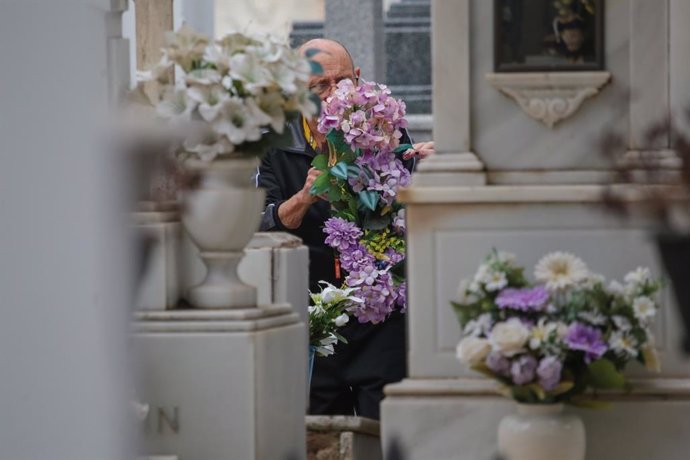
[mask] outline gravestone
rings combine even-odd
[[[392,4],[383,21],[385,60],[385,76],[377,81],[389,84],[394,95],[406,101],[408,114],[427,114],[431,112],[431,17],[429,0],[403,0]],[[338,1],[336,6],[326,9],[326,22],[330,24],[331,29],[324,35],[324,23],[311,21],[295,22],[290,36],[292,45],[296,47],[311,39],[325,36],[343,42],[352,53],[356,64],[363,68],[362,76],[366,79],[371,79],[364,70],[360,58],[366,63],[370,57],[366,55],[361,56],[355,51],[361,44],[368,45],[368,54],[373,55],[369,37],[374,37],[374,32],[362,35],[359,30],[350,35],[338,29],[337,24],[346,24],[342,18],[347,19],[350,9],[357,7],[354,3]]]

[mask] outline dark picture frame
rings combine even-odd
[[[569,71],[591,71],[604,70],[604,30],[605,0],[588,0],[596,13],[583,19],[579,16],[574,20],[565,21],[551,10],[556,0],[494,0],[494,72],[546,72]],[[548,43],[550,31],[548,21],[552,16],[553,44],[552,48],[545,47],[552,55],[544,51],[542,55],[535,54],[529,57],[539,57],[540,63],[515,62],[519,51],[510,56],[509,50],[520,50],[524,48],[522,28],[528,23],[521,17],[522,23],[511,28],[506,26],[511,24],[506,21],[506,13],[513,13],[525,3],[530,2],[533,9],[538,1],[544,5],[539,5],[543,10],[541,15],[527,18],[532,36],[535,30],[544,32],[544,43]],[[563,29],[571,29],[571,34],[576,27],[582,30],[574,31],[582,35],[582,57],[568,49],[562,38]],[[581,0],[572,0],[573,5]],[[506,12],[505,8],[513,9]]]

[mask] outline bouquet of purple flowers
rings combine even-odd
[[[460,281],[458,299],[453,303],[464,335],[457,348],[458,359],[472,368],[499,381],[503,393],[522,403],[549,403],[564,402],[588,404],[582,393],[589,389],[623,388],[627,385],[622,372],[630,361],[637,360],[651,370],[659,370],[651,326],[658,307],[654,298],[663,284],[652,276],[648,268],[639,268],[625,276],[624,283],[613,281],[606,286],[603,276],[591,273],[583,261],[570,253],[558,252],[547,254],[536,264],[534,274],[537,284],[530,285],[512,255],[494,251],[482,263],[473,278]]]
[[[353,294],[364,301],[349,310],[361,322],[382,322],[397,308],[405,309],[405,292],[404,269],[405,247],[404,233],[405,229],[404,209],[395,199],[399,187],[410,185],[410,173],[405,167],[400,157],[412,145],[399,143],[402,136],[401,129],[406,127],[404,103],[392,97],[389,89],[384,85],[363,81],[356,87],[350,79],[339,82],[335,91],[324,103],[318,123],[319,132],[326,134],[329,151],[314,158],[312,165],[323,173],[314,182],[311,192],[325,197],[331,204],[333,216],[325,223],[326,243],[336,250],[339,266],[346,271],[345,286],[354,289]]]

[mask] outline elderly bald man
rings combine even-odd
[[[406,374],[405,320],[401,312],[394,312],[385,322],[378,324],[360,324],[354,319],[340,330],[349,344],[337,344],[335,355],[326,358],[316,357],[311,385],[309,413],[324,415],[357,415],[379,419],[379,402],[383,397],[383,385],[401,380]],[[310,289],[314,292],[319,291],[318,281],[323,280],[339,286],[345,277],[337,268],[333,249],[325,245],[325,236],[322,231],[325,220],[331,217],[329,203],[310,194],[309,190],[320,172],[310,166],[312,159],[321,151],[327,151],[325,135],[318,132],[316,119],[301,120],[289,126],[294,140],[292,147],[269,150],[259,169],[257,184],[267,190],[266,206],[261,225],[262,230],[286,231],[300,237],[310,249]],[[311,58],[322,66],[323,72],[310,78],[309,87],[322,101],[329,97],[340,80],[350,79],[357,84],[361,70],[355,67],[349,52],[341,43],[326,39],[314,39],[302,45],[301,50],[316,49],[320,51]],[[412,171],[416,158],[433,154],[433,142],[416,144],[414,150],[406,155],[406,167]],[[408,134],[404,133],[401,143],[411,143]]]

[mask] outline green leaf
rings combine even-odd
[[[570,381],[563,381],[557,385],[554,389],[549,391],[548,394],[553,396],[557,396],[567,392],[571,390],[574,386],[574,382]]]
[[[342,198],[342,194],[340,186],[337,184],[333,184],[328,188],[327,193],[329,203],[330,202],[337,202],[341,200]]]
[[[380,195],[374,191],[363,191],[359,193],[359,200],[362,205],[369,210],[374,211],[379,201]]]
[[[326,171],[328,168],[328,159],[326,155],[324,154],[319,154],[312,160],[311,165],[315,168],[321,171]]]
[[[305,50],[304,54],[306,58],[310,59],[315,55],[323,51],[317,48],[309,48]]]
[[[406,266],[405,264],[405,260],[399,262],[392,267],[391,266],[390,272],[394,275],[404,278],[405,276],[405,270]]]
[[[332,144],[334,148],[337,153],[342,154],[353,153],[350,147],[345,140],[343,132],[339,130],[333,129],[326,135],[327,140]]]
[[[330,186],[330,176],[325,173],[318,176],[315,180],[310,189],[310,193],[313,195],[320,195],[326,192]]]
[[[347,163],[341,161],[334,166],[330,169],[330,173],[334,176],[340,179],[347,180],[348,178],[348,168]]]
[[[383,216],[377,213],[368,210],[365,214],[363,220],[362,225],[364,229],[373,230],[383,230],[390,224],[391,220],[389,216]]]
[[[401,144],[399,147],[394,150],[394,153],[398,154],[403,153],[408,150],[411,149],[413,149],[415,147],[411,144]]]
[[[589,374],[589,382],[592,387],[604,389],[620,389],[625,388],[625,378],[616,368],[613,362],[612,362],[607,359],[601,359],[591,363],[588,368]]]

